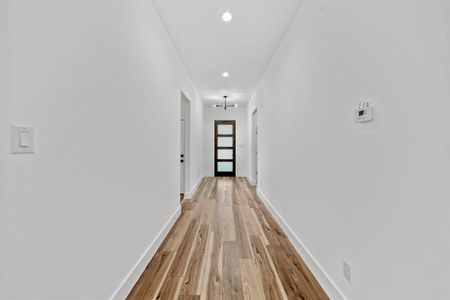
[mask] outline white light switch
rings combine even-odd
[[[346,261],[344,259],[343,264],[343,274],[346,279],[350,284],[352,280],[352,268],[350,264]]]
[[[29,135],[28,132],[21,132],[19,135],[20,145],[19,143],[20,147],[29,147],[30,145]]]
[[[32,127],[27,126],[11,125],[10,128],[10,149],[12,154],[16,154],[33,153],[34,151],[33,147],[34,141],[34,132]]]

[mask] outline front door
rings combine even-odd
[[[225,120],[227,121],[215,120],[215,176],[229,176],[236,177],[236,120]]]

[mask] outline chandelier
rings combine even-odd
[[[222,108],[224,108],[224,110],[228,110],[226,109],[230,107],[235,107],[239,106],[237,104],[233,104],[231,105],[227,104],[227,100],[228,96],[224,95],[226,96],[223,96],[224,100],[224,104],[215,104],[214,107],[219,108],[217,107]]]

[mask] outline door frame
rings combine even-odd
[[[183,159],[183,167],[180,166],[180,193],[185,195],[189,193],[190,188],[190,151],[191,147],[190,142],[191,106],[191,102],[187,96],[181,90],[180,107],[180,120],[179,124],[180,128],[180,135],[184,137],[184,148],[181,147],[181,136],[180,139],[180,164]],[[181,124],[184,120],[184,130],[181,130]]]
[[[236,120],[215,120],[214,125],[214,173],[216,177],[222,176],[225,177],[236,177]],[[222,149],[233,149],[233,158],[228,160],[218,159],[218,150]],[[233,162],[233,172],[219,172],[217,168],[218,162]],[[233,137],[233,147],[218,147],[218,137]],[[229,135],[222,135],[218,134],[218,125],[233,125],[233,134]]]
[[[252,176],[251,181],[252,179],[254,185],[257,185],[258,181],[258,132],[257,113],[257,109],[255,108],[251,116],[251,124],[252,128],[251,129],[252,133],[251,148],[251,152]]]

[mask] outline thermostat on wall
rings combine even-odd
[[[355,122],[362,123],[368,122],[373,120],[373,108],[371,107],[369,102],[360,102],[359,107],[355,112],[354,118]]]

